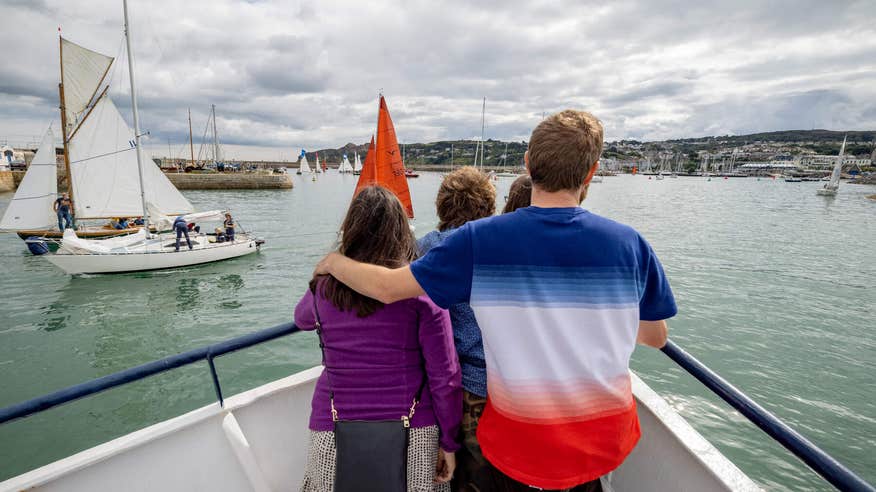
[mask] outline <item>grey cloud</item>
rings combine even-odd
[[[399,3],[338,0],[327,2],[273,2],[230,0],[157,1],[131,4],[142,120],[161,150],[160,140],[188,141],[187,108],[192,107],[197,141],[211,104],[217,105],[220,140],[229,144],[314,148],[366,141],[375,128],[377,91],[383,88],[402,141],[466,138],[479,134],[481,98],[487,96],[487,137],[524,140],[543,114],[569,107],[592,109],[604,122],[608,138],[650,139],[812,127],[876,127],[876,87],[871,83],[876,72],[876,4],[866,1],[703,2],[624,0],[602,4],[569,0],[539,3],[522,0],[436,3],[420,0]],[[99,0],[31,2],[6,0],[3,14],[13,28],[0,32],[0,45],[9,48],[0,73],[0,134],[37,131],[45,115],[57,113],[57,25],[62,18],[65,35],[92,49],[115,55],[121,45],[121,7]],[[130,112],[124,56],[115,68],[111,95],[125,114]]]

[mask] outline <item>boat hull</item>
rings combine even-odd
[[[111,237],[137,233],[142,227],[129,228],[120,230],[107,227],[84,227],[76,230],[76,235],[81,238],[88,239]],[[63,232],[58,230],[41,230],[36,229],[32,230],[20,230],[16,231],[17,235],[22,239],[26,239],[29,237],[40,237],[50,239],[61,239],[63,236]]]
[[[252,237],[242,240],[237,240],[232,243],[224,243],[205,246],[199,245],[189,251],[184,240],[180,251],[156,251],[132,253],[71,254],[59,254],[45,255],[46,259],[69,275],[86,274],[102,274],[157,270],[202,264],[239,257],[259,251],[261,243]]]
[[[824,189],[818,189],[816,192],[817,195],[824,196],[836,196],[838,190]]]
[[[130,492],[152,490],[176,491],[207,490],[220,492],[245,490],[266,491],[298,490],[304,473],[309,439],[308,423],[314,386],[323,368],[316,367],[226,399],[224,408],[212,404],[121,437],[0,483],[0,491],[13,490],[65,491],[124,490]],[[667,402],[633,374],[633,387],[643,436],[629,457],[608,479],[613,492],[641,491],[756,491],[761,489],[669,407]]]

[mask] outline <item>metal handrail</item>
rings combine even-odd
[[[875,488],[762,407],[674,343],[669,340],[662,351],[669,357],[757,426],[803,461],[808,466],[839,490],[853,492],[876,492]],[[78,399],[157,374],[200,361],[207,361],[219,404],[223,405],[223,398],[213,359],[219,356],[266,342],[299,331],[293,323],[286,323],[267,329],[161,359],[76,385],[33,399],[0,409],[0,425],[18,419],[23,418]]]
[[[171,356],[65,388],[49,394],[0,409],[0,425],[18,419],[23,418],[78,399],[196,362],[208,361],[219,404],[223,404],[221,389],[213,362],[213,358],[256,345],[299,331],[293,323],[286,323],[277,326]]]
[[[758,427],[804,462],[809,467],[838,489],[843,491],[866,492],[876,491],[874,487],[859,477],[853,472],[782,421],[670,340],[661,350],[670,358]]]

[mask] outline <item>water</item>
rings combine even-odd
[[[679,304],[679,314],[669,325],[676,342],[869,481],[876,482],[876,336],[873,332],[876,284],[876,203],[864,198],[874,188],[844,184],[835,199],[814,196],[819,183],[788,183],[773,180],[680,178],[658,181],[642,176],[618,176],[593,185],[585,207],[635,227],[647,237],[663,261]],[[5,274],[0,285],[0,407],[124,368],[288,321],[318,259],[330,249],[356,179],[331,173],[315,183],[296,176],[294,191],[184,192],[199,210],[230,206],[241,226],[256,231],[268,241],[261,253],[216,264],[164,272],[69,278],[39,257],[30,256],[16,235],[0,235],[0,256]],[[0,428],[0,479],[6,478],[214,401],[207,365],[198,364],[69,404]],[[830,490],[826,484],[656,350],[639,347],[634,356],[634,369],[717,447],[768,490]],[[318,364],[319,352],[312,334],[298,334],[216,360],[226,396]],[[434,198],[441,176],[427,172],[410,181],[419,236],[435,226]],[[502,177],[497,185],[500,205],[512,179]],[[12,194],[0,194],[0,210],[5,208]]]

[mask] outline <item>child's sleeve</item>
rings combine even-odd
[[[667,278],[660,262],[650,245],[640,236],[641,246],[641,256],[639,314],[640,320],[649,321],[658,321],[673,317],[677,312],[675,300]]]

